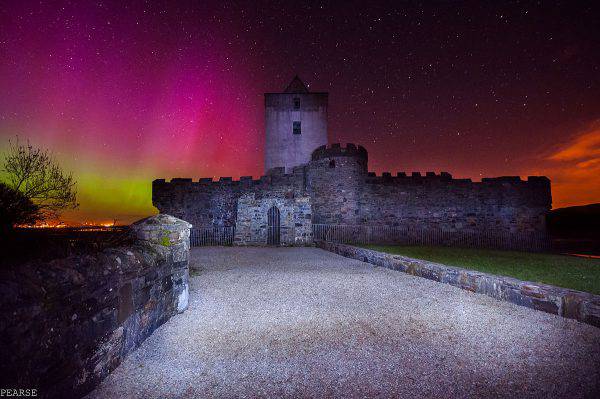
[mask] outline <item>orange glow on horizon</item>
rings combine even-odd
[[[33,225],[19,225],[15,227],[20,228],[33,228],[38,229],[49,228],[110,228],[122,226],[127,224],[117,224],[113,221],[85,221],[80,223],[76,222],[52,221],[41,221]]]
[[[568,141],[564,143],[542,159],[542,167],[537,171],[548,176],[551,180],[552,185],[553,209],[570,206],[581,205],[600,202],[600,120],[596,120],[586,129],[577,133]]]

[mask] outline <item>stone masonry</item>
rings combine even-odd
[[[296,166],[302,165],[309,161],[312,151],[319,146],[327,144],[327,121],[328,93],[310,92],[301,80],[296,76],[282,93],[265,93],[265,145],[264,149],[265,161],[265,171],[277,167],[282,167],[289,172]]]
[[[91,390],[113,370],[158,327],[174,315],[184,311],[188,305],[189,232],[191,224],[167,215],[157,215],[132,224],[133,242],[99,252],[48,261],[34,261],[1,270],[2,297],[0,301],[0,334],[3,350],[0,368],[0,387],[5,388],[23,388],[36,389],[38,396],[50,398],[80,397]]]
[[[250,193],[241,196],[238,201],[237,220],[234,243],[238,245],[265,245],[267,241],[267,230],[268,226],[267,213],[272,206],[276,206],[280,210],[281,226],[281,245],[288,246],[299,246],[312,244],[312,226],[311,222],[312,212],[310,197],[305,196],[299,197],[274,197],[270,196],[264,197],[260,196],[256,193]]]
[[[394,176],[384,172],[380,177],[368,172],[367,165],[368,160],[367,151],[361,146],[335,144],[329,147],[324,146],[314,150],[310,163],[295,168],[288,174],[278,167],[259,179],[245,177],[237,181],[225,177],[216,182],[206,178],[194,183],[191,179],[174,179],[170,182],[161,179],[153,181],[153,204],[163,213],[172,214],[197,226],[235,226],[244,230],[249,219],[245,216],[243,221],[238,219],[239,200],[243,195],[255,193],[261,197],[310,197],[312,212],[311,222],[323,224],[353,224],[408,227],[454,231],[497,233],[539,233],[545,231],[545,216],[551,206],[550,181],[545,177],[530,176],[526,181],[516,177],[485,178],[480,182],[474,182],[469,179],[453,179],[449,173],[406,174],[401,172]]]

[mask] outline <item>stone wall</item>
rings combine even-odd
[[[569,318],[600,327],[600,296],[545,284],[523,281],[509,277],[493,275],[472,270],[463,269],[398,255],[394,255],[353,246],[322,241],[317,241],[317,246],[340,255],[365,262],[451,285],[467,290],[519,305]]]
[[[469,179],[453,179],[449,173],[444,172],[437,174],[430,172],[422,175],[416,171],[408,175],[402,171],[393,176],[387,172],[379,176],[367,172],[367,154],[365,148],[349,144],[345,148],[335,144],[329,147],[318,148],[313,154],[311,163],[307,166],[307,180],[314,207],[314,223],[400,226],[424,229],[441,229],[449,231],[502,232],[539,232],[545,230],[545,216],[551,206],[550,182],[547,178],[533,176],[524,181],[517,177],[484,178],[481,182],[473,182]]]
[[[327,143],[327,116],[328,94],[324,93],[265,93],[265,172],[275,167],[284,167],[287,171],[291,171],[293,167],[307,163],[310,159],[312,151],[316,148]],[[293,134],[293,122],[300,122],[301,134]],[[295,110],[294,105],[295,100],[299,100],[299,108]]]
[[[266,196],[256,193],[252,193],[241,196],[238,201],[237,222],[234,241],[235,245],[267,245],[268,211],[272,206],[276,206],[280,213],[280,243],[284,246],[300,246],[312,244],[312,225],[311,221],[312,213],[310,198],[306,196],[296,197],[291,195],[285,196],[274,196],[268,192]]]
[[[549,179],[542,177],[529,177],[526,182],[517,177],[504,177],[484,179],[480,182],[473,182],[469,179],[452,179],[449,174],[430,174],[423,176],[416,174],[406,176],[401,174],[395,177],[385,174],[380,177],[368,176],[361,192],[361,223],[368,224],[398,225],[417,228],[440,229],[448,231],[509,232],[539,232],[545,230],[545,215],[551,208],[550,186]]]
[[[160,215],[140,221],[132,226],[133,243],[95,253],[59,259],[48,262],[34,261],[1,270],[0,291],[4,294],[0,301],[0,332],[2,352],[0,375],[2,388],[35,388],[41,397],[69,398],[82,396],[93,388],[159,326],[177,313],[186,310],[188,300],[189,224],[166,215]]]
[[[254,180],[250,177],[243,177],[238,180],[234,180],[229,177],[221,177],[218,182],[208,178],[195,182],[190,179],[172,179],[170,183],[162,179],[153,181],[152,191],[153,195],[153,205],[158,208],[161,213],[169,214],[191,223],[195,226],[210,226],[214,227],[235,226],[237,217],[237,201],[241,195],[249,193],[264,193],[268,192],[275,196],[284,196],[290,193],[294,196],[302,196],[305,191],[305,173],[303,167],[297,167],[290,174],[285,174],[282,168],[273,169],[270,174]]]
[[[367,151],[362,147],[349,144],[345,148],[335,144],[329,148],[321,147],[313,152],[311,161],[307,168],[307,179],[309,192],[313,200],[314,214],[313,222],[320,224],[362,224],[361,208],[361,194],[363,190],[367,173],[368,162]]]
[[[269,175],[253,180],[249,177],[234,181],[230,178],[221,178],[217,183],[207,178],[193,183],[191,179],[155,180],[153,184],[153,203],[161,212],[172,214],[197,226],[236,226],[238,200],[242,194],[255,193],[265,196],[270,192],[273,196],[290,195],[295,197],[310,196],[313,209],[313,224],[349,224],[399,226],[430,230],[500,233],[539,233],[545,231],[545,216],[551,207],[550,181],[545,177],[530,176],[526,181],[516,177],[483,178],[481,182],[474,182],[469,179],[453,179],[449,173],[398,173],[394,176],[390,173],[383,173],[380,177],[368,172],[368,153],[362,146],[334,144],[328,147],[324,146],[316,148],[308,165],[295,167],[291,173],[285,174],[282,168],[272,170]]]

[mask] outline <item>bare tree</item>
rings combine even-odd
[[[76,182],[71,173],[64,172],[49,151],[34,147],[28,142],[24,144],[19,143],[18,137],[14,142],[10,142],[9,150],[4,161],[3,168],[7,176],[7,185],[11,188],[22,193],[38,207],[42,219],[58,216],[61,210],[68,209],[75,209],[78,205],[76,201]]]

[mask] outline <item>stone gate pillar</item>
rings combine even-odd
[[[174,302],[177,304],[177,311],[180,313],[187,309],[189,297],[189,265],[190,235],[191,224],[187,222],[169,215],[164,214],[160,214],[155,216],[149,217],[136,222],[131,225],[132,232],[137,240],[151,247],[151,249],[164,256],[167,262],[172,265],[173,270],[172,277],[172,290]]]

